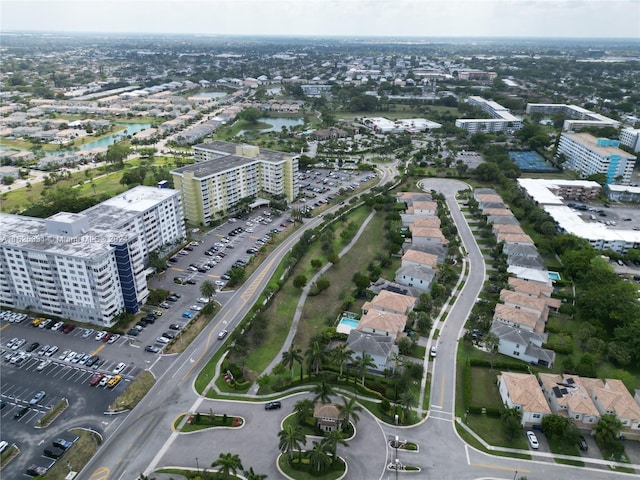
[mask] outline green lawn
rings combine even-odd
[[[490,445],[510,448],[527,450],[529,447],[524,434],[519,436],[514,439],[510,439],[506,437],[500,418],[491,417],[486,415],[477,414],[469,414],[467,417],[467,425]]]
[[[471,381],[472,385],[471,392],[471,403],[477,406],[503,408],[503,403],[496,384],[497,380],[498,370],[478,367],[471,367]]]

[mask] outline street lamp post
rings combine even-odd
[[[197,474],[200,475],[199,466],[198,459],[196,456],[195,460],[196,462]]]
[[[394,443],[395,449],[395,468],[396,480],[398,480],[398,466],[399,462],[398,458],[399,438],[396,434],[395,439],[395,445]]]
[[[514,480],[517,480],[518,471],[516,469],[514,476]]]

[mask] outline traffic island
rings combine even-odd
[[[143,371],[137,378],[133,380],[120,396],[119,395],[108,408],[105,414],[114,414],[124,412],[133,409],[144,397],[153,386],[155,383],[155,379],[150,371]]]
[[[6,466],[21,453],[20,449],[14,444],[6,449],[0,456],[0,471]]]
[[[419,453],[419,446],[415,443],[404,440],[391,440],[389,443],[389,447],[393,449],[401,450],[405,451]]]
[[[67,399],[64,398],[61,400],[35,424],[35,428],[47,428],[57,418],[69,407],[69,403]]]
[[[419,473],[421,470],[421,468],[416,466],[402,464],[398,461],[392,462],[387,465],[387,470],[391,471],[395,471],[398,473]]]
[[[225,414],[219,415],[210,413],[192,413],[180,415],[174,422],[173,429],[182,433],[187,433],[214,428],[240,428],[244,426],[245,422],[244,418],[236,416],[229,416]]]
[[[339,456],[333,459],[331,455],[317,455],[310,451],[297,451],[290,454],[281,454],[278,456],[277,463],[278,468],[285,477],[295,480],[312,478],[316,480],[338,480],[346,477],[348,470],[346,462]],[[328,457],[328,462],[324,459]]]

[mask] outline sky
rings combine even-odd
[[[0,32],[29,31],[130,33],[186,33],[220,35],[354,36],[485,37],[612,38],[640,38],[640,0],[0,0]]]

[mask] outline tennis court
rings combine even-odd
[[[534,151],[509,151],[508,153],[511,159],[517,164],[521,171],[528,172],[555,172],[560,171],[538,153]]]

